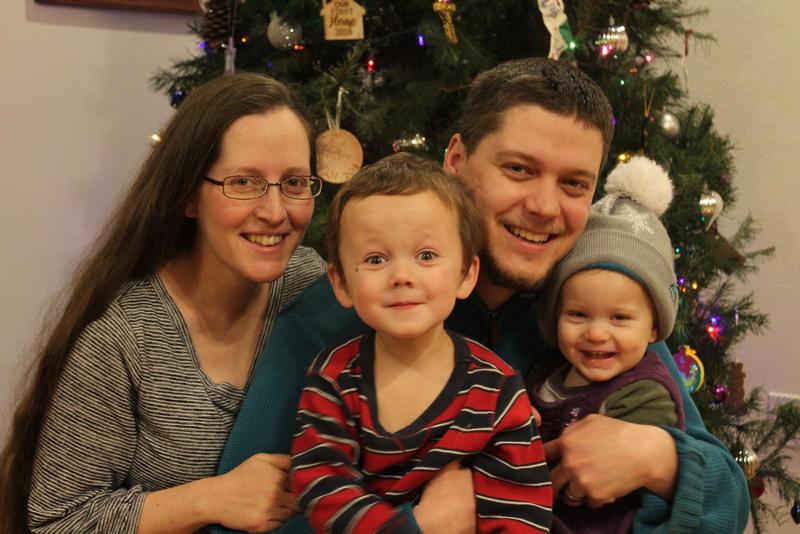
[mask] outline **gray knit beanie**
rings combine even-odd
[[[653,301],[657,316],[658,341],[667,338],[672,331],[677,313],[678,293],[673,263],[674,251],[669,236],[659,218],[668,207],[673,195],[673,187],[668,175],[658,164],[648,158],[635,156],[627,163],[619,164],[609,175],[605,186],[606,196],[593,205],[585,231],[570,252],[556,267],[542,288],[538,303],[539,325],[545,341],[557,348],[557,314],[561,288],[568,278],[579,271],[596,268],[617,271],[627,275],[641,283]]]

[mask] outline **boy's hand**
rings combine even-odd
[[[453,462],[445,467],[429,481],[423,490],[419,504],[414,507],[414,517],[423,533],[462,534],[471,534],[475,532],[476,510],[471,468],[461,466],[458,462]]]
[[[537,427],[541,425],[542,421],[541,415],[540,414],[537,409],[533,406],[531,406],[532,414],[533,417],[537,426]]]

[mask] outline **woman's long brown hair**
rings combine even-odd
[[[107,224],[104,231],[64,291],[65,305],[54,317],[52,329],[37,351],[26,378],[27,384],[14,415],[9,439],[0,455],[0,534],[27,534],[27,503],[30,491],[32,470],[37,443],[44,418],[72,347],[85,327],[100,316],[126,281],[158,268],[191,247],[195,234],[194,221],[184,216],[184,206],[218,155],[221,139],[227,128],[240,117],[286,106],[294,111],[307,128],[310,144],[313,138],[312,126],[292,93],[281,83],[261,75],[244,73],[218,78],[200,87],[190,94],[163,130],[163,141],[153,148],[124,199]]]

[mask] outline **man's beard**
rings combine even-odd
[[[491,283],[497,286],[503,287],[517,291],[529,291],[539,289],[552,271],[553,267],[541,278],[534,280],[528,277],[512,273],[502,267],[488,247],[484,247],[479,255],[480,259],[480,269],[482,274],[485,274]]]

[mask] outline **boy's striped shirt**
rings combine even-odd
[[[444,388],[430,406],[409,426],[394,433],[385,431],[375,417],[377,413],[373,374],[374,332],[370,332],[319,354],[308,373],[297,414],[297,426],[293,444],[293,485],[315,532],[415,532],[395,506],[417,500],[425,483],[450,462],[461,461],[472,467],[479,532],[548,532],[551,520],[552,493],[542,447],[522,380],[511,367],[482,345],[451,333],[455,349],[455,368]]]

